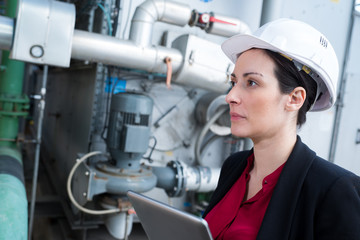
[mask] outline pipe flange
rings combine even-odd
[[[176,173],[175,178],[176,176],[176,186],[171,190],[166,190],[167,195],[170,197],[177,197],[183,195],[184,191],[185,193],[186,179],[184,175],[184,170],[182,165],[181,162],[177,161],[171,161],[166,165],[169,167],[173,168],[174,172]]]

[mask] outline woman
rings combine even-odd
[[[297,135],[297,129],[306,121],[306,112],[310,110],[317,111],[328,109],[335,103],[338,72],[338,62],[332,46],[322,34],[307,24],[295,20],[279,19],[263,26],[252,35],[238,35],[226,40],[222,46],[224,53],[236,64],[231,78],[232,88],[226,98],[230,108],[232,134],[239,137],[247,137],[252,139],[254,146],[251,151],[240,152],[231,156],[224,162],[218,185],[203,216],[207,221],[214,239],[268,239],[272,240],[291,239],[307,240],[312,239],[360,239],[360,178],[354,174],[322,159],[306,146]]]

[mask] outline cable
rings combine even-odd
[[[210,128],[211,125],[217,121],[220,116],[228,110],[229,109],[225,107],[220,109],[219,109],[206,124],[200,133],[195,144],[195,156],[198,163],[202,166],[200,148],[201,148],[201,144],[207,132]]]
[[[150,138],[154,139],[154,143],[153,147],[152,147],[148,157],[143,157],[143,159],[145,159],[149,161],[149,163],[152,163],[154,160],[151,159],[152,154],[157,144],[157,140],[155,136],[151,136]]]
[[[102,5],[99,3],[97,4],[99,8],[103,11],[106,16],[107,21],[109,30],[109,34],[111,37],[112,33],[112,27],[110,15],[108,11],[106,11],[106,10],[103,5]]]
[[[74,206],[80,210],[81,211],[89,214],[96,215],[109,214],[116,213],[120,212],[120,209],[116,208],[118,209],[100,210],[93,210],[85,208],[78,203],[73,196],[71,189],[71,183],[73,175],[80,164],[90,157],[96,155],[103,154],[103,153],[99,151],[95,151],[86,154],[77,161],[72,168],[69,174],[67,181],[67,191],[70,199]]]
[[[107,131],[108,125],[108,121],[110,109],[110,99],[111,99],[113,94],[119,78],[118,77],[116,81],[113,85],[111,78],[112,80],[112,74],[114,71],[112,67],[112,73],[109,66],[108,68],[107,75],[107,79],[109,83],[104,83],[106,84],[104,85],[109,84],[109,90],[111,86],[111,92],[108,92],[107,94],[106,103],[105,116],[104,125],[103,129],[101,133],[101,138],[105,141],[106,141],[105,136],[104,137],[106,129]]]

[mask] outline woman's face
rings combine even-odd
[[[230,105],[231,127],[232,134],[239,137],[249,137],[254,141],[266,137],[270,137],[278,132],[283,127],[286,122],[286,116],[285,105],[289,98],[288,94],[282,94],[279,88],[279,84],[274,74],[275,65],[273,61],[263,50],[257,49],[251,49],[239,55],[231,79],[233,87],[226,97],[226,101]]]

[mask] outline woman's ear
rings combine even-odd
[[[304,103],[306,96],[306,92],[304,88],[302,87],[297,87],[287,96],[289,96],[288,100],[286,104],[286,110],[291,111],[296,111],[300,109]]]

